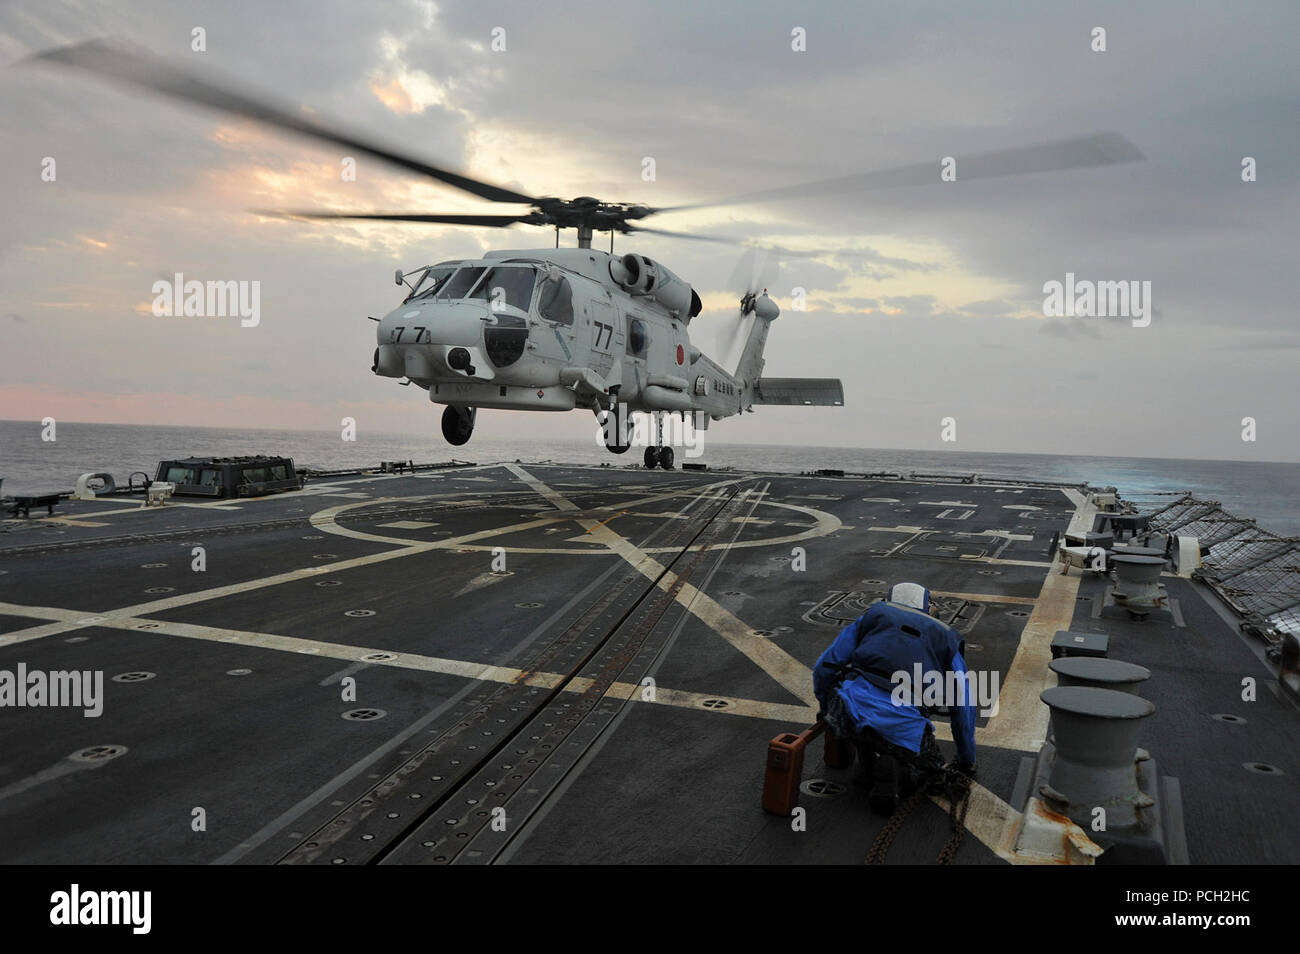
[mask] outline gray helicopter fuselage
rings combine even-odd
[[[412,294],[378,322],[375,374],[406,379],[428,391],[431,401],[454,406],[551,411],[607,408],[616,402],[636,411],[702,412],[713,420],[739,413],[746,406],[747,385],[692,346],[687,326],[699,307],[698,295],[666,268],[641,256],[616,256],[590,248],[490,251],[483,259],[451,261],[417,270]]]

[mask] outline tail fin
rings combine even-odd
[[[780,310],[765,292],[754,303],[754,319],[734,374],[748,388],[752,388],[761,375],[764,365],[763,354],[772,321],[780,315]]]
[[[770,328],[770,322],[758,317],[755,317],[734,373],[735,377],[745,382],[751,388],[761,375],[765,363],[763,353]]]

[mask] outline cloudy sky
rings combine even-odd
[[[1300,461],[1299,270],[1300,8],[1292,3],[729,3],[319,2],[117,3],[0,3],[0,190],[0,418],[332,429],[346,415],[375,430],[438,435],[437,412],[418,391],[369,374],[375,316],[394,308],[393,268],[553,242],[547,230],[317,224],[259,218],[249,208],[306,207],[432,211],[509,211],[360,157],[355,182],[341,181],[339,150],[69,72],[11,65],[33,52],[96,37],[124,38],[167,58],[442,164],[528,193],[671,205],[913,162],[957,156],[959,182],[661,216],[655,226],[723,234],[816,254],[783,259],[768,285],[784,311],[769,340],[767,374],[842,377],[847,409],[769,409],[715,425],[714,439],[794,444]],[[961,155],[1106,130],[1122,133],[1148,156],[1142,163],[1000,180],[960,182]],[[727,288],[741,253],[729,247],[642,235],[618,243],[663,260],[704,296],[692,336],[709,352],[736,296]],[[236,319],[154,318],[152,283],[178,271],[188,278],[260,281],[262,324],[242,329]],[[1082,279],[1151,281],[1154,319],[1143,329],[1124,319],[1044,318],[1042,285],[1070,272]],[[497,413],[479,417],[480,434],[590,438],[587,416]],[[940,443],[940,418],[957,418],[957,444]],[[1256,418],[1258,441],[1242,442],[1242,418]],[[807,289],[807,311],[789,308],[793,288]],[[1256,159],[1258,182],[1241,181],[1245,156]],[[44,158],[56,159],[56,181],[41,181]],[[657,180],[642,181],[643,158],[654,157]],[[1093,51],[1093,28],[1106,29],[1106,52]],[[791,49],[794,28],[806,30],[806,52]],[[191,50],[194,28],[206,31],[206,51]]]

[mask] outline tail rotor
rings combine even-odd
[[[728,282],[727,289],[739,293],[739,302],[737,310],[727,318],[716,334],[719,361],[729,368],[738,358],[738,347],[748,333],[754,319],[754,312],[758,298],[774,285],[780,273],[780,261],[773,252],[763,249],[748,248],[741,257]]]

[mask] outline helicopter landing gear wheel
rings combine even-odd
[[[610,410],[602,412],[598,415],[603,430],[605,446],[611,453],[618,454],[626,453],[630,446],[630,438],[633,426],[630,414],[625,407],[614,405]]]
[[[655,447],[646,447],[644,453],[644,467],[648,469],[653,469],[659,464],[659,449]]]
[[[674,452],[672,447],[665,446],[658,449],[658,462],[661,468],[665,470],[669,470],[673,469],[674,463]],[[646,453],[649,454],[649,448]]]
[[[474,429],[476,414],[476,409],[468,407],[458,407],[449,405],[445,408],[442,418],[441,424],[444,437],[448,443],[454,446],[462,446],[470,440]]]

